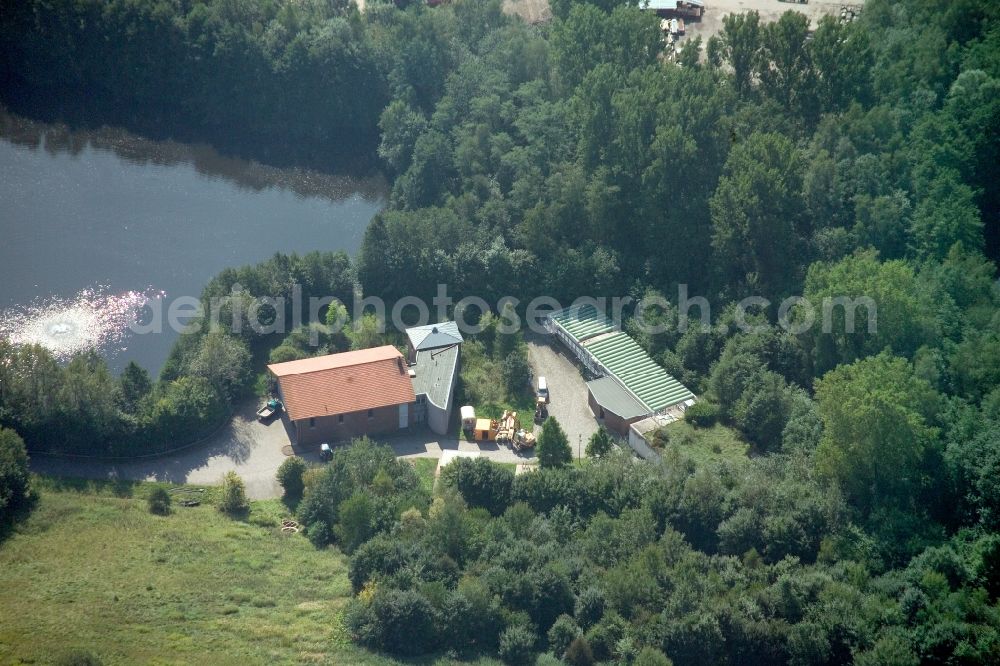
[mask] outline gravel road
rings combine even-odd
[[[597,430],[599,425],[589,407],[586,385],[573,356],[551,336],[530,333],[526,335],[529,354],[529,359],[535,377],[542,376],[546,377],[550,394],[549,415],[556,418],[567,435],[575,457],[582,457],[588,440]],[[540,429],[536,425],[536,432]]]

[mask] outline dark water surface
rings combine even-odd
[[[163,293],[165,304],[180,296],[198,296],[208,280],[224,268],[257,262],[279,252],[341,249],[353,254],[359,247],[366,225],[385,203],[386,183],[379,177],[361,179],[300,170],[280,169],[220,155],[210,147],[147,140],[117,129],[82,132],[32,122],[0,111],[0,333],[19,340],[38,341],[60,353],[92,339],[118,370],[132,359],[156,373],[177,336],[173,331],[137,336],[123,324],[143,299]]]

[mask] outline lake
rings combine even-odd
[[[40,342],[62,357],[86,345],[96,346],[117,371],[132,359],[156,374],[178,335],[173,332],[137,335],[128,328],[143,307],[185,296],[197,297],[208,280],[224,268],[257,262],[274,254],[318,250],[344,250],[353,255],[359,247],[368,222],[384,206],[388,188],[382,177],[356,178],[295,169],[281,169],[221,155],[208,146],[148,140],[118,129],[79,131],[38,123],[0,111],[0,334],[21,342]]]

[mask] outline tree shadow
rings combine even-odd
[[[5,510],[0,519],[0,546],[11,536],[17,531],[17,527],[33,512],[38,503],[39,495],[36,490],[31,490],[23,502],[12,511]]]
[[[281,502],[290,512],[293,516],[297,513],[297,509],[302,500],[302,495],[292,496],[284,493],[281,498]]]

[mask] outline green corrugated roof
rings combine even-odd
[[[587,350],[630,391],[653,412],[658,411],[691,398],[695,395],[657,364],[631,337],[621,331],[606,338],[588,345]]]
[[[550,317],[562,327],[572,337],[579,342],[601,334],[613,331],[615,327],[612,321],[599,311],[591,304],[578,305],[552,313]]]

